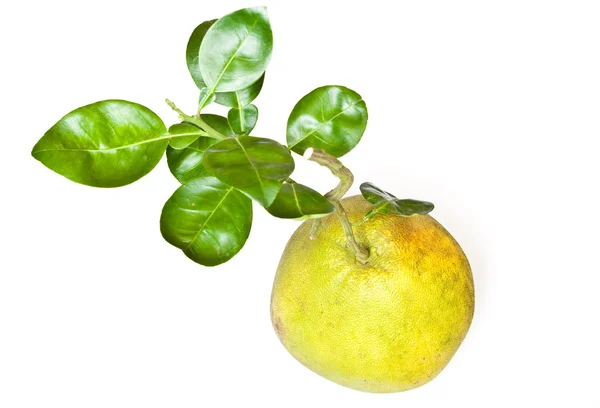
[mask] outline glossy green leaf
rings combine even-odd
[[[250,104],[239,109],[235,108],[230,109],[228,113],[228,121],[231,127],[235,133],[240,134],[249,134],[254,128],[257,122],[258,116],[258,110],[255,105]]]
[[[382,201],[391,201],[398,198],[393,195],[379,188],[372,183],[368,182],[360,184],[360,190],[364,198],[369,202],[373,204],[376,204]]]
[[[33,148],[32,155],[50,169],[76,182],[97,187],[118,187],[134,182],[148,173],[156,166],[166,149],[169,137],[164,124],[158,116],[147,108],[136,103],[119,100],[105,100],[76,109],[65,116],[46,132]]]
[[[201,117],[207,124],[220,133],[225,136],[232,137],[237,135],[233,130],[229,124],[228,119],[222,116],[213,114],[202,114]]]
[[[340,86],[325,86],[316,89],[303,97],[294,107],[287,122],[287,142],[290,149],[299,154],[303,154],[306,149],[311,147],[321,149],[336,157],[340,157],[352,150],[359,142],[366,128],[368,117],[366,105],[359,94],[347,88]]]
[[[176,190],[166,203],[162,211],[160,222],[161,232],[166,241],[182,250],[184,254],[197,263],[208,266],[214,266],[227,261],[240,251],[249,236],[252,222],[252,201],[234,188],[224,184],[213,177],[202,177],[194,180]]]
[[[191,144],[182,149],[175,149],[168,146],[166,155],[169,168],[171,172],[180,183],[184,184],[196,178],[211,175],[202,164],[204,152],[219,140],[207,137],[200,137]]]
[[[171,172],[180,183],[184,184],[196,178],[211,175],[202,163],[204,152],[212,145],[219,141],[213,138],[205,137],[198,137],[194,142],[182,149],[175,149],[168,146],[166,155],[169,168]],[[226,136],[235,136],[235,134],[229,125],[227,119],[219,115],[207,114],[202,114],[201,118],[214,129]]]
[[[373,184],[368,182],[361,184],[360,189],[362,194],[365,199],[374,205],[374,208],[366,215],[364,220],[368,220],[378,213],[383,214],[396,214],[404,216],[409,216],[418,214],[422,215],[427,214],[434,209],[434,205],[428,202],[410,199],[398,199],[393,195],[377,187]]]
[[[204,155],[204,166],[220,180],[237,188],[266,207],[272,204],[283,183],[294,170],[294,162],[289,151],[282,145],[270,139],[246,136],[240,136],[236,138],[232,138],[220,141],[209,148]]]
[[[271,57],[273,38],[270,24],[265,6],[239,10],[220,18],[207,31],[200,45],[199,58],[199,64],[202,77],[208,88],[215,92],[228,92],[240,90],[248,87],[257,81],[264,73]]]
[[[197,139],[202,136],[206,136],[206,132],[194,125],[185,122],[183,123],[173,125],[169,128],[168,133],[171,137],[169,140],[169,144],[172,148],[177,149],[181,149],[191,144]]]
[[[264,82],[265,74],[263,74],[258,80],[248,87],[238,91],[218,93],[216,95],[215,102],[225,106],[239,109],[253,102],[261,91]]]
[[[206,85],[201,74],[199,62],[199,52],[202,41],[207,31],[217,20],[206,21],[200,24],[193,32],[188,42],[186,50],[186,60],[188,69],[195,83],[200,90],[206,87]]]
[[[326,198],[316,191],[308,187],[298,183],[291,183],[285,182],[274,201],[266,210],[275,217],[300,220],[311,218],[318,218],[333,212],[335,208]]]
[[[199,98],[199,108],[200,110],[213,101],[225,106],[230,107],[240,108],[249,104],[257,97],[261,90],[264,82],[264,74],[256,81],[247,87],[236,91],[212,93],[206,86],[200,71],[199,58],[200,47],[207,31],[217,20],[205,21],[197,27],[192,34],[189,40],[186,51],[186,58],[188,69],[197,86],[202,91]]]

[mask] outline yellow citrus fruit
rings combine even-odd
[[[474,311],[474,287],[469,263],[459,245],[447,231],[429,215],[400,216],[379,214],[363,224],[353,226],[357,241],[371,252],[367,264],[358,263],[348,244],[337,214],[332,214],[322,218],[322,225],[310,239],[311,220],[304,222],[292,236],[284,251],[276,274],[271,301],[271,315],[274,328],[282,343],[297,360],[320,375],[344,386],[368,392],[398,392],[418,387],[433,379],[447,364],[458,348],[467,333]],[[351,222],[357,223],[373,206],[359,195],[341,200]]]

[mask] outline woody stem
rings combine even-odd
[[[347,168],[334,156],[320,149],[309,149],[305,154],[308,159],[328,168],[340,181],[337,186],[325,195],[325,196],[334,206],[343,228],[346,237],[358,261],[365,264],[369,256],[369,251],[365,248],[359,245],[355,237],[352,227],[345,210],[340,201],[353,184],[354,177],[351,171]]]

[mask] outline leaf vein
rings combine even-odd
[[[190,242],[186,247],[185,251],[189,250],[201,233],[205,227],[212,217],[223,203],[229,194],[233,191],[233,187],[230,187],[216,206],[204,222],[200,227],[198,231]]]
[[[257,16],[253,24],[248,31],[248,32],[235,51],[219,75],[212,88],[212,92],[214,92],[219,82],[233,61],[236,57],[236,53],[237,54],[253,31],[260,18],[261,17]]]
[[[242,150],[255,173],[256,177],[261,189],[262,193],[263,199],[266,200],[265,192],[265,188],[261,177],[260,174],[253,161],[248,154],[246,150],[238,138],[234,139],[238,144]]]
[[[128,148],[142,145],[162,140],[173,138],[181,137],[185,137],[187,135],[163,135],[163,136],[134,143],[117,147],[105,149],[91,149],[79,148],[71,149],[73,148],[50,149],[44,149],[36,150],[35,153],[47,152],[52,151],[71,151],[94,152],[106,152],[124,149]]]
[[[293,183],[289,184],[291,185],[295,202],[300,214],[303,216],[306,215],[302,210],[298,199],[297,194],[295,187]]]
[[[311,131],[304,136],[297,140],[296,142],[289,146],[290,150],[292,148],[310,136],[317,132],[321,129],[327,124],[331,122],[338,117],[347,111],[353,108],[358,104],[364,100],[360,99],[351,105],[345,108],[325,122],[321,123],[321,125]]]

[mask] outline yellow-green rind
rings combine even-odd
[[[336,213],[323,218],[314,239],[310,239],[311,220],[304,222],[292,236],[283,253],[274,282],[271,305],[271,315],[275,331],[287,350],[305,366],[324,377],[342,385],[362,391],[383,393],[409,390],[429,382],[446,366],[466,335],[474,313],[474,289],[470,266],[460,246],[440,224],[427,214],[408,217],[380,214],[354,229],[358,241],[370,249],[370,259],[367,265],[358,264],[349,248]],[[359,195],[342,200],[351,222],[357,222],[373,207]]]

